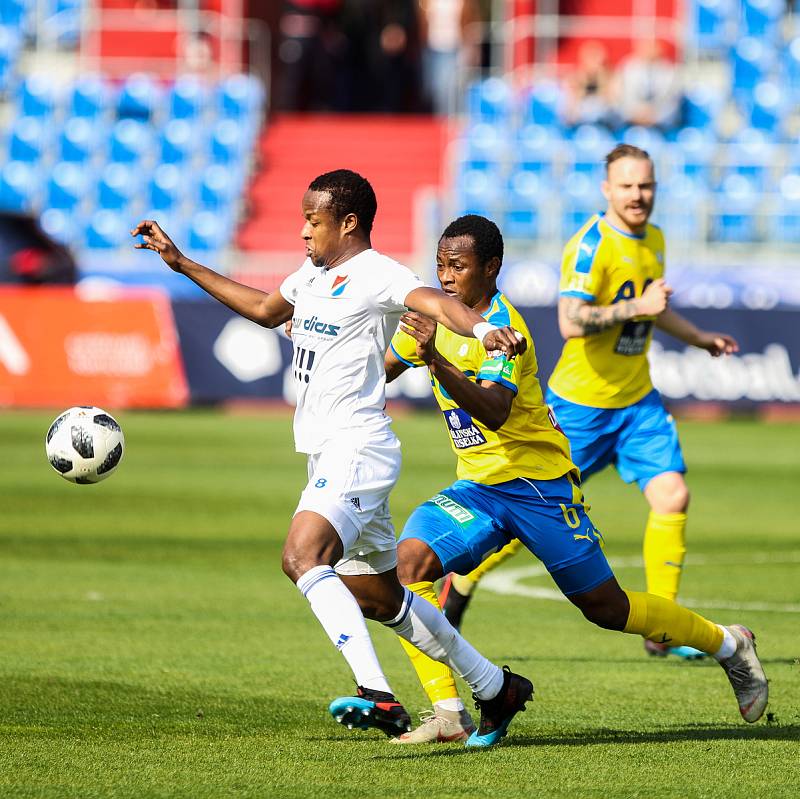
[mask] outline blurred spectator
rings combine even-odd
[[[568,76],[565,83],[565,104],[563,114],[565,123],[570,126],[577,126],[583,124],[601,124],[614,129],[618,123],[618,118],[612,109],[612,90],[613,78],[608,59],[608,51],[600,41],[588,40],[582,43],[577,55],[577,63],[574,70]]]
[[[343,0],[285,0],[280,21],[281,42],[278,50],[281,67],[280,83],[278,89],[278,107],[284,110],[329,110],[336,106],[336,77],[340,70],[340,61],[345,42],[339,27],[339,16]]]
[[[427,99],[436,114],[446,114],[455,107],[455,99],[459,86],[459,79],[464,67],[480,66],[480,46],[482,37],[481,10],[476,0],[419,0],[421,33],[423,45],[423,80]]]
[[[342,27],[347,44],[347,84],[340,87],[339,93],[343,100],[340,111],[377,111],[394,113],[420,110],[420,56],[419,27],[415,0],[344,0]]]
[[[615,78],[615,104],[625,124],[660,128],[665,131],[678,125],[681,102],[681,89],[675,65],[664,57],[662,43],[653,39],[642,39],[637,42],[633,52],[621,65]]]

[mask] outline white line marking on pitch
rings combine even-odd
[[[568,601],[558,589],[537,587],[526,585],[520,581],[549,575],[541,562],[516,569],[507,569],[487,574],[481,581],[481,586],[498,594],[523,596],[528,598],[561,601]],[[709,556],[696,554],[687,556],[687,564],[693,566],[720,565],[733,565],[750,566],[762,564],[787,564],[800,563],[800,551],[787,553],[754,553],[746,555],[725,555]],[[688,607],[757,611],[784,613],[800,613],[800,604],[792,603],[752,602],[733,602],[729,600],[704,600],[681,597],[680,602]],[[622,557],[608,560],[613,568],[642,568],[641,557]]]

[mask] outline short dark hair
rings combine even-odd
[[[652,160],[648,152],[634,145],[619,143],[605,156],[606,171],[614,161],[627,157],[645,160]]]
[[[490,220],[480,215],[469,214],[458,218],[449,224],[445,229],[440,239],[467,236],[472,238],[474,245],[474,249],[479,259],[481,264],[485,264],[494,257],[497,257],[502,265],[504,249],[503,238],[497,225]]]
[[[337,221],[342,219],[349,213],[355,214],[360,225],[367,234],[371,232],[377,209],[377,200],[373,189],[369,181],[354,171],[343,169],[339,169],[320,175],[313,180],[308,187],[309,191],[325,192],[330,195],[329,209]]]

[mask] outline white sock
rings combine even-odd
[[[335,572],[331,566],[318,566],[309,570],[298,579],[297,586],[310,603],[312,610],[332,642],[343,654],[354,675],[357,685],[367,688],[392,693],[381,668],[367,629],[364,617],[356,600]]]
[[[453,712],[459,712],[464,710],[464,704],[460,698],[448,698],[446,699],[440,700],[434,703],[434,707]]]
[[[456,631],[441,612],[428,602],[405,589],[405,596],[400,612],[396,618],[384,623],[398,634],[433,659],[446,664],[467,682],[479,699],[492,699],[499,693],[503,684],[503,671],[483,656]]]
[[[723,641],[720,649],[712,656],[718,661],[722,661],[727,659],[735,653],[737,646],[736,640],[727,628],[722,625],[717,625],[723,633]]]

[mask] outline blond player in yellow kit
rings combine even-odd
[[[438,607],[433,582],[449,572],[467,573],[515,537],[541,560],[562,592],[591,622],[608,629],[640,635],[651,640],[691,646],[713,655],[726,670],[744,720],[755,721],[762,715],[768,699],[768,685],[755,651],[752,633],[740,625],[721,627],[661,596],[621,589],[603,555],[601,536],[586,513],[576,467],[570,458],[568,441],[552,422],[538,381],[535,350],[524,320],[495,285],[503,254],[503,240],[495,224],[480,216],[468,215],[449,224],[439,242],[436,270],[443,290],[481,313],[489,323],[511,325],[531,342],[527,350],[513,359],[489,356],[469,339],[450,332],[419,313],[405,313],[384,360],[389,381],[409,367],[426,366],[458,461],[456,481],[419,506],[408,519],[398,543],[398,577],[409,589]],[[409,645],[407,650],[434,709],[420,727],[393,740],[402,743],[468,740],[467,746],[492,746],[506,733],[503,724],[490,728],[483,722],[477,731],[457,694],[451,672]]]
[[[655,327],[714,356],[738,351],[737,342],[727,334],[701,330],[668,306],[671,290],[664,279],[664,238],[660,229],[648,221],[654,206],[656,183],[653,162],[644,150],[622,143],[606,156],[607,176],[602,187],[608,205],[605,213],[593,215],[568,242],[563,253],[558,322],[566,344],[548,384],[547,401],[570,443],[572,459],[580,469],[583,481],[612,463],[625,482],[637,482],[651,508],[644,534],[643,552],[647,591],[672,600],[676,599],[686,550],[685,537],[689,492],[683,475],[686,470],[675,425],[651,382],[647,353]],[[481,575],[501,561],[502,555],[484,563],[479,571],[464,578],[455,577],[443,602],[450,620],[458,628],[469,592]],[[703,656],[692,649],[645,641],[645,648],[653,655]]]

